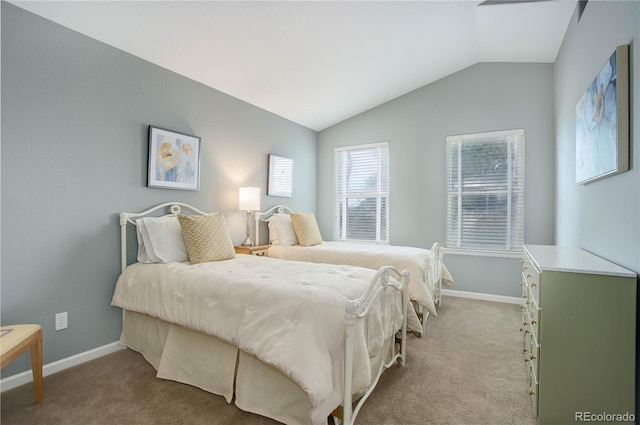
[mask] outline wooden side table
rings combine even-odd
[[[35,402],[40,403],[43,398],[43,366],[42,331],[41,326],[33,324],[24,324],[20,325],[3,326],[0,328],[1,369],[9,364],[28,349],[30,350],[32,373],[33,377]]]
[[[259,245],[251,247],[247,246],[235,246],[234,248],[236,254],[241,254],[261,256],[268,256],[268,249],[271,245]]]

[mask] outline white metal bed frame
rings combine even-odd
[[[397,362],[403,367],[406,362],[407,318],[408,310],[408,288],[409,272],[405,270],[401,271],[391,266],[385,266],[378,271],[364,293],[358,298],[347,302],[345,306],[345,320],[346,324],[345,345],[345,364],[344,369],[345,375],[343,404],[331,413],[334,417],[335,425],[353,425],[354,421],[362,406],[376,386],[382,373]],[[395,343],[391,344],[391,358],[388,362],[382,361],[369,387],[354,406],[352,391],[352,379],[354,347],[354,330],[358,320],[365,320],[375,300],[390,289],[400,292],[402,297],[402,326],[400,330],[400,342],[398,351]],[[181,214],[183,208],[193,214],[205,215],[209,214],[198,209],[188,204],[177,202],[169,202],[160,204],[138,213],[130,213],[124,212],[119,214],[119,220],[121,235],[121,271],[125,270],[128,264],[127,255],[127,224],[136,225],[135,219],[166,210],[170,211],[165,216]]]
[[[442,273],[442,269],[444,252],[438,242],[434,242],[430,249],[430,263],[427,275],[429,282],[433,283],[434,291],[433,295],[434,299],[434,304],[439,308],[442,303],[442,286],[443,282]],[[256,212],[254,217],[256,233],[256,243],[260,242],[260,222],[268,222],[268,220],[273,214],[296,213],[292,209],[284,205],[276,205],[262,212]],[[422,323],[423,333],[426,332],[426,323],[430,313],[422,305],[415,304],[416,311]]]

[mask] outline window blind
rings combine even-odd
[[[388,142],[374,144],[334,148],[335,204],[335,240],[359,240],[381,242],[388,242],[389,238],[388,224],[389,217],[389,148]]]
[[[447,137],[447,234],[446,241],[449,248],[514,251],[521,249],[524,241],[524,129],[497,132]]]
[[[270,154],[269,157],[269,171],[268,194],[270,196],[292,197],[293,175],[293,169],[294,163],[292,159]]]

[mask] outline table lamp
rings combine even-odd
[[[247,215],[246,228],[246,239],[241,244],[241,246],[255,246],[254,242],[250,239],[250,215],[251,211],[260,211],[260,187],[250,187],[239,187],[239,210],[246,211]]]

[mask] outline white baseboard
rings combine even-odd
[[[47,376],[66,369],[112,353],[127,348],[116,342],[115,342],[66,358],[47,364],[43,366],[43,376]],[[31,369],[0,380],[0,386],[1,392],[9,390],[33,381]]]
[[[447,296],[467,298],[490,301],[506,303],[515,304],[522,304],[523,300],[522,298],[496,295],[463,291],[446,289],[442,289],[442,294]]]

